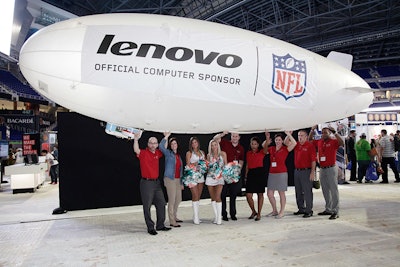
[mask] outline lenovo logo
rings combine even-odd
[[[220,66],[226,68],[238,68],[242,63],[242,58],[236,55],[230,54],[221,54],[217,52],[211,52],[207,55],[204,55],[204,51],[196,49],[193,50],[185,47],[172,47],[167,49],[165,46],[159,44],[145,43],[139,45],[130,41],[113,42],[115,35],[105,35],[97,51],[97,54],[106,54],[110,52],[115,55],[120,56],[126,56],[147,57],[151,49],[153,54],[150,53],[151,58],[159,59],[166,58],[173,61],[187,61],[194,58],[195,63],[209,65],[215,61]]]

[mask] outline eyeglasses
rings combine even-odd
[[[159,144],[156,142],[148,142],[148,144]]]

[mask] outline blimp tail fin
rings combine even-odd
[[[351,70],[352,66],[353,56],[349,54],[342,53],[334,51],[332,51],[328,54],[327,58],[332,61],[336,63],[349,70]]]

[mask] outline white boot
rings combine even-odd
[[[201,200],[197,201],[198,211],[199,211],[200,201]],[[200,223],[202,223],[202,220],[201,220],[199,215],[198,214],[199,222]],[[199,214],[199,212],[197,213]]]
[[[199,211],[199,201],[192,201],[193,211],[193,223],[198,225],[199,223],[200,225],[198,213]]]
[[[217,208],[216,201],[212,201],[211,203],[214,213],[215,216],[213,222],[215,225],[217,222]]]
[[[217,219],[216,221],[217,225],[221,225],[222,221],[222,202],[218,202],[216,203],[217,215]]]

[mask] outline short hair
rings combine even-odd
[[[233,135],[238,135],[240,138],[240,134],[236,132],[232,132],[230,133],[231,137]]]
[[[387,133],[386,129],[382,129],[381,132],[382,133],[387,134]]]
[[[305,129],[301,129],[297,132],[299,133],[302,132],[306,134],[307,136],[308,134],[308,133]]]
[[[156,137],[150,137],[148,140],[148,142],[151,142],[151,140],[155,140],[158,144],[158,141]]]

